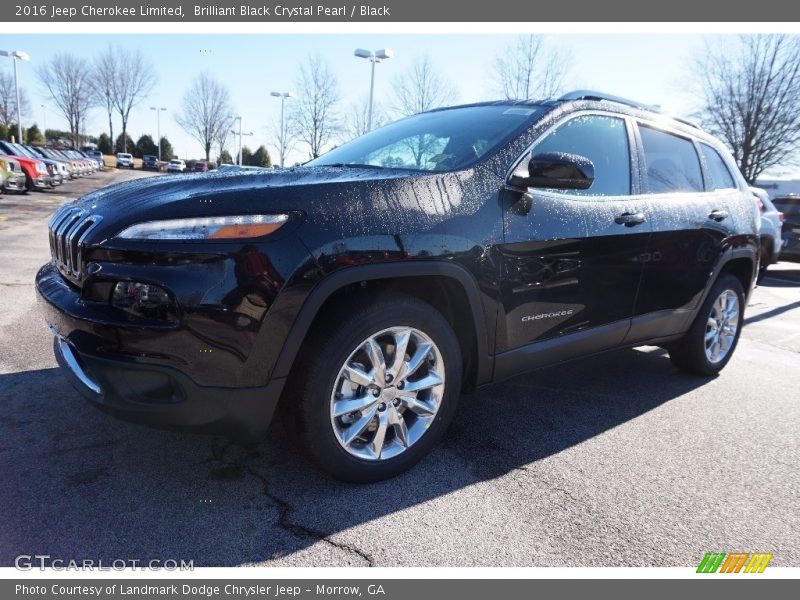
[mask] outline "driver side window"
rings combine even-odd
[[[594,166],[594,181],[587,190],[570,190],[569,194],[592,196],[612,196],[631,195],[631,178],[630,155],[625,119],[601,115],[582,115],[562,123],[534,146],[533,155],[548,153],[567,153],[582,156],[591,160]]]

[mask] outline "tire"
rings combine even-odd
[[[689,330],[681,340],[670,347],[669,356],[675,366],[688,373],[703,376],[715,376],[725,367],[735,351],[742,330],[745,298],[741,283],[737,278],[727,273],[722,273],[719,277],[706,298]],[[720,329],[728,333],[719,334]],[[735,331],[731,326],[735,321]]]
[[[318,467],[340,480],[359,483],[375,482],[393,477],[409,469],[430,452],[449,426],[456,409],[461,387],[462,361],[459,344],[452,327],[434,307],[411,296],[393,294],[377,298],[373,303],[360,306],[356,303],[333,313],[311,339],[306,342],[291,377],[281,406],[288,434]],[[376,343],[390,373],[383,380],[374,366],[374,347]],[[405,335],[408,340],[403,361],[395,362],[393,354]],[[360,410],[334,415],[334,406],[343,410],[357,405]],[[351,375],[345,376],[345,366],[351,367]],[[412,385],[421,389],[408,392]],[[438,379],[441,384],[427,385]],[[365,352],[372,346],[372,355]]]

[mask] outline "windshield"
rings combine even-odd
[[[484,105],[457,108],[423,113],[394,122],[355,139],[306,164],[306,166],[363,166],[406,169],[424,171],[445,171],[463,168],[488,153],[509,137],[530,124],[542,112],[542,107],[527,105]]]
[[[7,145],[14,150],[14,154],[19,156],[31,158],[41,158],[34,154],[34,153],[20,145],[15,143],[8,142]]]

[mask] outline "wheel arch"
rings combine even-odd
[[[464,354],[464,384],[466,390],[491,380],[492,372],[492,358],[489,353],[488,336],[479,289],[474,277],[464,268],[454,263],[441,261],[425,261],[420,263],[393,263],[348,267],[328,275],[318,282],[309,294],[296,317],[278,357],[273,372],[273,377],[288,377],[304,342],[318,319],[324,318],[326,310],[341,300],[346,292],[356,290],[363,285],[378,285],[394,290],[399,290],[431,303],[450,319]],[[466,318],[470,327],[464,327],[452,320]]]

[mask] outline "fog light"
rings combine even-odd
[[[159,286],[145,283],[129,281],[121,281],[116,283],[113,290],[111,300],[112,305],[138,316],[159,319],[171,319],[170,310],[172,301],[167,291]]]

